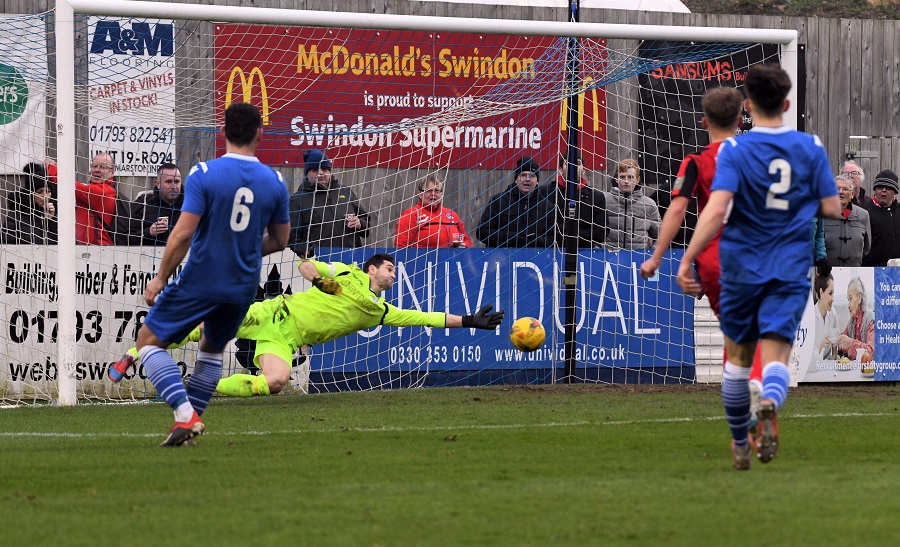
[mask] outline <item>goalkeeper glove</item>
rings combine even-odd
[[[313,278],[312,282],[315,287],[321,291],[332,295],[339,296],[342,292],[342,288],[337,281],[317,275]]]
[[[502,322],[504,318],[504,312],[500,311],[495,313],[488,313],[492,310],[492,305],[486,305],[479,310],[475,315],[462,316],[462,327],[467,328],[474,328],[490,330],[496,329]]]
[[[823,258],[816,261],[815,264],[816,269],[819,276],[826,277],[830,275],[832,270],[832,266],[828,263],[827,259]]]

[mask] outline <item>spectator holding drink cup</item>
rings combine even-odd
[[[164,163],[158,168],[156,180],[153,189],[140,193],[132,203],[131,214],[131,220],[129,244],[157,245],[165,245],[172,229],[179,218],[184,197],[183,192],[182,177],[180,171],[174,163]]]
[[[150,234],[156,237],[157,236],[167,233],[169,229],[169,217],[158,217],[155,223],[152,224],[149,229]]]
[[[350,187],[342,185],[332,172],[332,162],[321,149],[309,149],[304,154],[304,179],[297,192],[292,195],[290,202],[291,228],[288,245],[301,259],[311,255],[316,248],[350,248],[361,247],[363,238],[367,237],[370,224],[369,214],[361,205],[357,197]]]

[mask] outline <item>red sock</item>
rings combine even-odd
[[[757,380],[761,385],[762,381],[762,366],[760,354],[761,344],[757,344],[756,350],[751,368],[750,381]]]

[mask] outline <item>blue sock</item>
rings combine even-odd
[[[210,353],[199,351],[195,365],[188,384],[187,392],[190,402],[198,414],[202,415],[211,399],[217,384],[222,376],[223,354]]]
[[[763,392],[762,397],[772,399],[775,403],[778,410],[782,407],[786,399],[790,380],[790,371],[787,366],[783,363],[775,361],[764,366],[763,371]]]
[[[170,355],[162,348],[147,345],[138,350],[141,362],[148,374],[150,381],[158,393],[173,409],[177,409],[182,403],[189,401],[183,382],[180,369]]]
[[[722,398],[728,423],[736,445],[743,445],[747,442],[750,413],[750,393],[748,380],[752,369],[738,366],[728,360],[724,367],[722,386]]]

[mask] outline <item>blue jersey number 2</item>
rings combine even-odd
[[[775,159],[769,165],[768,171],[771,176],[780,172],[780,181],[770,185],[766,199],[766,208],[780,210],[788,210],[789,206],[789,201],[776,196],[785,194],[790,189],[791,183],[791,166],[785,159]]]

